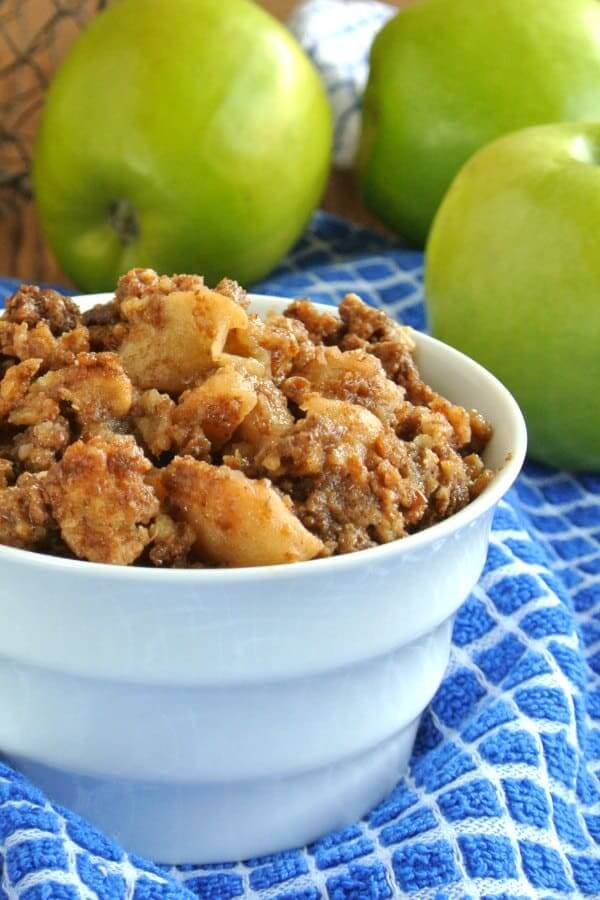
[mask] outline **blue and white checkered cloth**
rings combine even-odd
[[[422,722],[410,768],[387,798],[363,820],[310,846],[232,865],[160,867],[124,852],[72,813],[49,803],[31,783],[9,768],[0,766],[0,900],[227,900],[238,897],[283,900],[384,900],[406,893],[421,900],[459,898],[514,900],[524,898],[600,897],[600,475],[572,475],[529,464],[496,514],[488,560],[480,582],[457,615],[450,668]],[[285,263],[259,288],[266,292],[336,303],[350,289],[418,328],[423,327],[422,255],[398,249],[383,238],[321,213]]]
[[[362,97],[369,75],[369,54],[373,40],[378,32],[397,11],[396,7],[380,0],[305,0],[297,6],[288,22],[288,26],[315,65],[323,81],[332,109],[334,126],[333,163],[340,168],[351,169],[359,143],[361,120]]]

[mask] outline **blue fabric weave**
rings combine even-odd
[[[21,775],[0,765],[0,900],[75,900],[80,897],[101,900],[225,900],[242,897],[278,900],[384,900],[406,893],[418,898],[475,898],[503,900],[526,898],[600,897],[600,475],[571,475],[530,463],[496,514],[488,560],[478,586],[458,613],[454,631],[452,661],[443,683],[423,719],[409,771],[386,799],[363,820],[308,847],[234,865],[184,866],[168,870],[127,854],[69,811],[54,807]],[[265,292],[335,303],[350,289],[418,328],[424,327],[421,254],[396,248],[384,238],[320,213],[303,239],[276,272],[258,287]],[[4,295],[14,285],[2,281]]]

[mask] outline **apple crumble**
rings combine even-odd
[[[161,276],[149,269],[135,269],[120,278],[113,300],[82,314],[70,297],[24,285],[8,301],[0,322],[0,544],[103,563],[180,567],[268,565],[348,553],[402,538],[454,514],[477,496],[494,476],[480,456],[491,435],[491,427],[477,412],[454,405],[423,382],[415,363],[413,332],[349,293],[335,315],[301,299],[263,319],[251,312],[244,289],[227,278],[210,290],[198,275]]]

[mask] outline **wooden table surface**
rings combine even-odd
[[[76,36],[81,25],[105,4],[106,0],[71,0],[73,11],[59,16],[55,0],[37,0],[29,5],[20,0],[2,0],[2,16],[0,20],[0,107],[3,117],[0,133],[0,273],[14,275],[28,281],[67,281],[44,241],[37,222],[34,204],[31,199],[28,172],[29,155],[45,88],[64,52]],[[323,207],[358,222],[382,229],[381,225],[364,208],[357,197],[351,174],[333,171],[322,202]],[[286,20],[298,0],[259,0],[261,4],[280,19]],[[397,7],[408,0],[389,0]]]

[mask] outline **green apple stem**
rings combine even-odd
[[[135,209],[129,200],[123,198],[113,201],[110,207],[110,223],[116,232],[121,243],[126,246],[134,242],[139,236],[140,230],[138,217]]]

